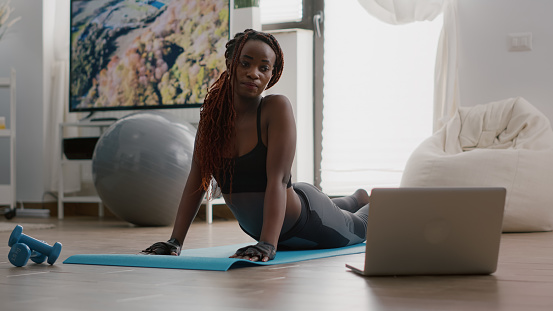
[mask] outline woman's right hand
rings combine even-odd
[[[272,244],[261,241],[255,245],[246,246],[237,250],[235,254],[228,258],[233,258],[244,259],[256,262],[259,261],[266,262],[275,258],[276,254],[276,248]]]
[[[179,256],[181,251],[181,246],[177,239],[172,238],[166,242],[157,242],[153,244],[149,247],[142,251],[140,254],[147,255],[168,255]]]

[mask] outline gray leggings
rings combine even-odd
[[[307,183],[295,183],[292,187],[299,196],[301,201],[302,209],[300,217],[294,226],[288,232],[281,234],[278,246],[279,249],[310,249],[333,248],[342,247],[359,243],[365,241],[368,218],[368,204],[358,209],[358,201],[352,196],[348,196],[340,198],[332,199],[312,185]]]

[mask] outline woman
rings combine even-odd
[[[277,83],[283,70],[283,55],[277,40],[271,35],[249,29],[237,35],[226,44],[226,70],[209,90],[202,108],[191,169],[179,206],[170,241],[155,243],[141,253],[148,254],[179,255],[181,246],[206,192],[214,179],[219,186],[225,200],[244,231],[260,243],[242,248],[231,257],[259,261],[268,261],[275,257],[276,249],[303,249],[340,247],[365,241],[369,197],[366,191],[360,189],[350,196],[331,200],[312,185],[304,183],[291,184],[291,168],[296,148],[296,129],[292,108],[288,99],[282,95],[262,96],[262,92]]]

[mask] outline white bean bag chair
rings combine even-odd
[[[435,187],[439,186],[452,187],[478,187],[493,186],[507,188],[507,194],[503,227],[503,232],[553,231],[553,132],[548,118],[524,99],[519,97],[471,107],[460,107],[455,116],[442,128],[418,146],[407,162],[401,182],[401,187]]]

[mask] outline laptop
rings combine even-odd
[[[412,275],[447,275],[470,274],[490,274],[496,272],[501,235],[506,193],[506,188],[447,188],[377,188],[372,190],[369,209],[365,258],[364,264],[346,264],[346,267],[357,273],[367,276]]]

